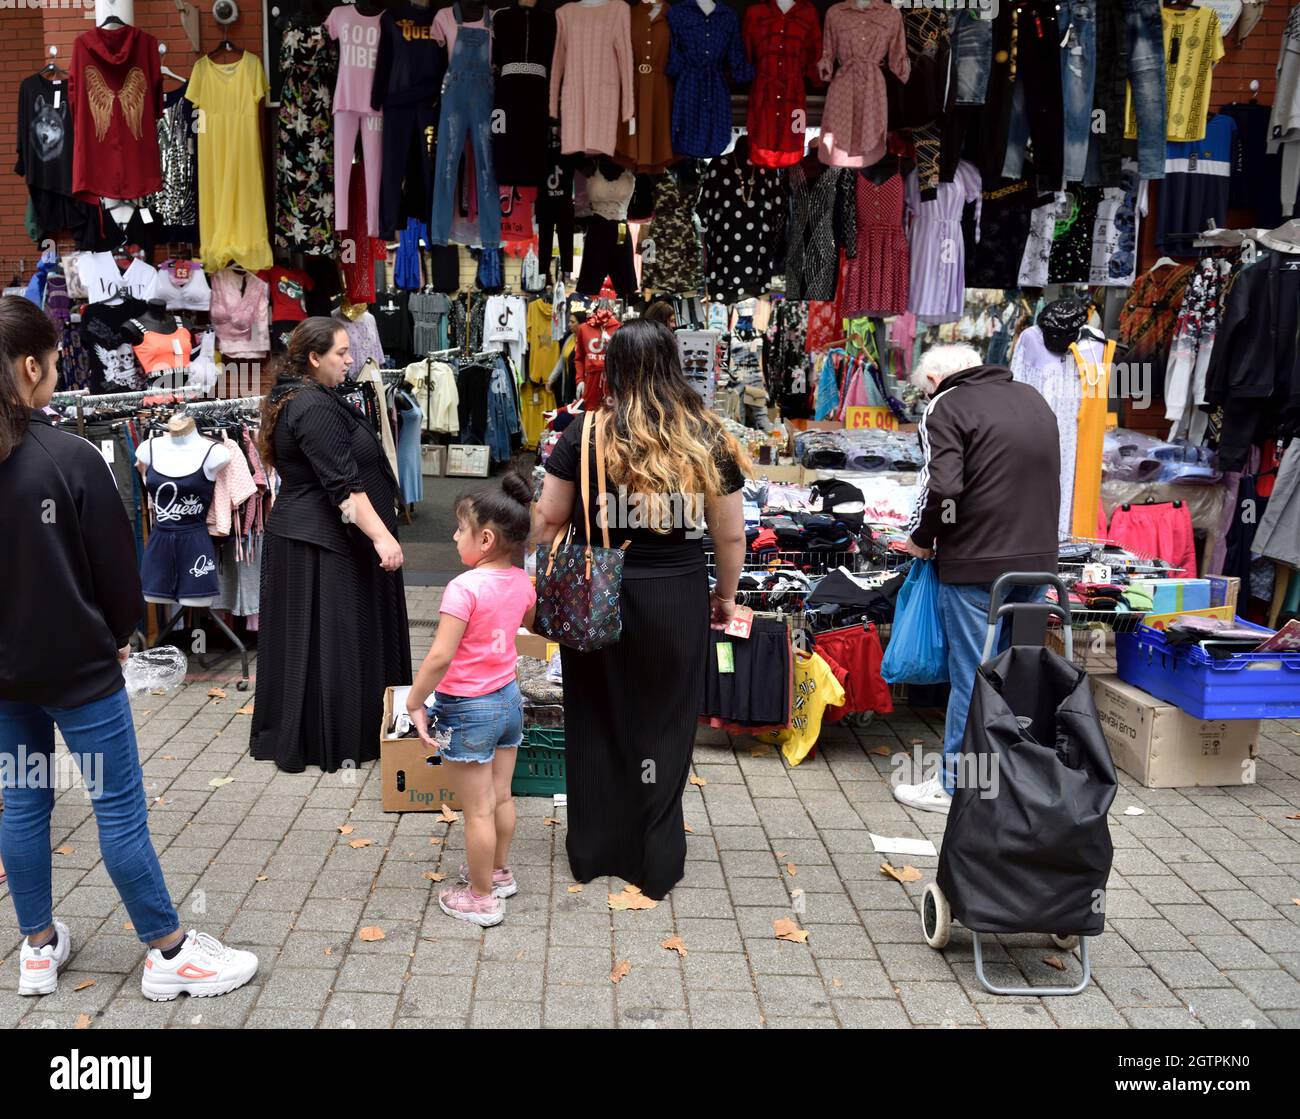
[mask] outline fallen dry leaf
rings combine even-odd
[[[228,777],[217,777],[210,780],[208,784],[213,787],[221,787],[233,783],[234,778]]]
[[[445,873],[429,871],[423,872],[422,877],[435,883],[443,881],[446,877]]]
[[[207,696],[216,699],[223,699],[227,697],[226,691],[218,687],[215,687],[208,690]]]
[[[165,754],[161,756],[161,760],[176,760],[174,755],[169,754]]]
[[[68,856],[75,853],[75,848],[67,844],[63,844],[54,850],[54,853],[66,856]]]
[[[695,831],[692,826],[684,822],[684,829],[686,833],[691,834],[695,834]]]
[[[609,909],[616,911],[637,910],[646,910],[655,908],[659,903],[654,900],[644,897],[636,887],[629,886],[622,892],[618,894],[611,893],[607,895]]]
[[[450,823],[455,823],[460,819],[460,815],[449,807],[444,801],[440,809],[440,817],[443,822]]]
[[[373,840],[368,838],[359,838],[357,839],[349,840],[348,845],[354,849],[359,849],[367,847],[373,844]]]
[[[324,950],[324,956],[328,957],[332,956],[333,952],[333,947],[326,947]]]
[[[141,717],[147,717],[152,713],[151,709],[146,709],[141,712]]]
[[[87,989],[96,985],[97,981],[93,979],[87,979],[73,988],[74,992],[78,992]]]
[[[155,695],[161,696],[166,694],[165,689],[159,688],[150,689],[150,694]]]
[[[544,817],[543,822],[544,826],[552,827],[559,826],[562,822],[560,819],[552,817]]]
[[[692,773],[689,780],[690,784],[703,788],[708,782],[694,773]]]
[[[431,837],[429,841],[429,845],[441,845],[443,840],[439,837]]]
[[[260,882],[268,880],[268,876],[263,874],[256,876],[255,881]]]
[[[1287,816],[1286,819],[1291,820],[1300,820],[1300,813],[1296,813]]]
[[[798,927],[795,921],[789,918],[782,918],[773,920],[774,938],[799,943],[807,943],[809,931]]]
[[[1061,971],[1066,970],[1066,965],[1055,955],[1044,957],[1042,962],[1055,969]]]
[[[767,744],[757,743],[751,747],[751,757],[763,757],[772,756],[775,752],[772,746]]]
[[[689,952],[680,936],[675,935],[661,942],[660,947],[667,950],[674,950],[678,952],[679,957],[685,957]]]
[[[874,755],[886,757],[890,757],[892,752],[888,747],[882,746],[869,748],[868,753]]]
[[[567,892],[573,894],[582,892],[584,888],[583,884],[573,884],[567,887]]]
[[[838,978],[832,978],[832,986],[838,989],[843,987],[843,980]]]
[[[784,851],[776,851],[775,854],[778,859],[784,859],[788,853]]]
[[[618,984],[624,976],[630,973],[631,967],[629,960],[622,960],[617,962],[611,970],[610,975],[611,983]]]
[[[354,830],[354,825],[346,824],[338,826],[338,830],[342,836],[346,836],[352,834]]]
[[[383,930],[376,926],[368,926],[361,929],[359,933],[359,939],[365,942],[371,942],[385,939],[385,934]]]
[[[907,865],[900,869],[892,866],[888,861],[880,865],[881,872],[901,883],[913,882],[922,878],[921,872],[914,867]]]
[[[786,862],[786,870],[792,877],[797,875],[797,866],[792,862]]]
[[[90,1015],[83,1013],[76,1018],[74,1025],[74,1029],[85,1029],[90,1027],[92,1020]]]
[[[1300,906],[1300,897],[1293,897],[1291,900],[1295,905]]]
[[[251,716],[254,712],[254,706],[251,702],[236,710],[236,715],[247,715]]]
[[[134,931],[134,926],[132,922],[128,921],[123,923],[122,928],[127,931]]]

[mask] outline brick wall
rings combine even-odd
[[[17,93],[21,81],[47,63],[49,46],[58,47],[57,62],[68,70],[76,37],[94,26],[92,7],[0,8],[0,35],[11,63],[0,73],[0,281],[7,283],[19,259],[30,272],[40,252],[23,230],[28,191],[20,177],[12,173],[12,156],[16,149]],[[134,24],[153,35],[168,47],[162,62],[181,75],[189,75],[198,56],[181,26],[174,0],[135,0]],[[253,0],[240,6],[240,20],[229,30],[232,43],[262,56],[262,5]],[[222,39],[221,30],[211,15],[211,4],[200,1],[201,44],[209,51]],[[164,89],[174,89],[175,83],[165,79]],[[66,3],[70,0],[47,0],[50,4]]]

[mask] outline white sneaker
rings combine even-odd
[[[227,947],[210,935],[189,930],[183,948],[171,959],[167,959],[158,948],[150,949],[145,961],[142,979],[142,994],[153,1001],[170,1001],[183,992],[197,998],[226,994],[246,984],[258,970],[258,957],[253,953]]]
[[[58,971],[69,959],[71,952],[71,940],[67,925],[56,919],[54,923],[57,939],[57,947],[46,946],[39,949],[32,949],[25,937],[22,943],[20,957],[19,996],[31,996],[47,995],[56,992],[58,985]]]
[[[895,799],[906,806],[921,810],[948,815],[953,797],[944,790],[940,777],[936,776],[920,784],[894,786],[893,793]]]

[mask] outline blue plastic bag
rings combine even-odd
[[[890,639],[882,660],[881,675],[889,683],[934,684],[948,682],[947,643],[940,620],[938,602],[938,581],[934,563],[918,559],[913,563],[898,594]]]

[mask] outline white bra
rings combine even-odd
[[[168,310],[206,311],[210,309],[211,292],[204,270],[196,263],[190,262],[190,279],[183,285],[176,283],[170,268],[166,265],[158,269],[157,275],[148,298],[165,300]]]

